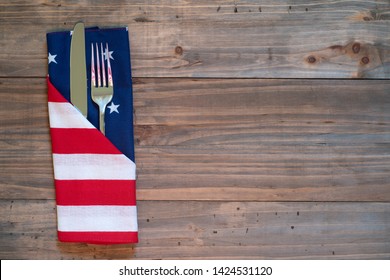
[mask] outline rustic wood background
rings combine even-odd
[[[367,1],[294,0],[234,1],[99,1],[22,0],[1,2],[0,10],[0,258],[5,259],[277,259],[390,259],[390,2],[385,0]],[[134,84],[135,127],[140,244],[107,246],[58,243],[56,236],[55,200],[46,96],[47,51],[45,34],[49,31],[70,29],[80,19],[90,26],[129,26]]]

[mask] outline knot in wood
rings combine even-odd
[[[175,53],[179,55],[182,55],[183,53],[183,48],[181,46],[177,46],[175,49]]]
[[[316,62],[316,58],[315,57],[311,55],[311,57],[310,55],[307,59],[308,63],[311,63],[312,64]]]
[[[358,53],[359,53],[361,48],[360,43],[355,43],[352,45],[352,49],[353,53],[357,54]]]
[[[370,61],[368,57],[363,57],[361,60],[362,63],[364,64],[368,64]]]

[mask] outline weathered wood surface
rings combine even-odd
[[[153,259],[275,259],[367,259],[390,258],[390,203],[296,203],[246,202],[214,202],[140,201],[139,208],[140,243],[136,245],[121,245],[109,246],[60,243],[56,241],[55,205],[53,200],[4,201],[0,202],[1,213],[0,220],[0,258],[34,259],[38,257],[42,259],[62,258],[67,259],[123,259],[130,258]]]
[[[47,56],[45,41],[45,32],[59,30],[69,30],[78,20],[84,20],[87,25],[111,26],[128,25],[131,39],[133,73],[135,77],[253,77],[286,78],[390,78],[390,5],[388,1],[332,1],[328,0],[308,1],[291,1],[287,0],[273,1],[147,1],[91,1],[42,1],[7,1],[0,5],[0,31],[1,37],[0,76],[16,77],[23,76],[43,77],[46,73]]]
[[[136,79],[134,87],[134,98],[136,155],[138,179],[138,200],[173,200],[296,201],[390,201],[390,81],[367,81],[357,80],[341,81],[311,80],[259,80],[221,79],[217,80],[167,79]],[[0,169],[2,187],[0,193],[2,199],[41,199],[54,197],[47,110],[44,79],[25,79],[25,85],[18,84],[18,79],[2,79],[3,101],[0,105],[1,130],[0,137],[2,143]]]
[[[0,179],[0,258],[5,259],[183,259],[390,259],[390,1],[269,0],[261,1],[140,1],[36,1],[8,1],[0,4]],[[80,19],[90,26],[129,26],[134,83],[134,107],[137,171],[137,189],[140,241],[137,245],[100,246],[58,243],[56,235],[56,219],[45,79],[47,71],[46,32],[71,29]]]

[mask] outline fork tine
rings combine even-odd
[[[105,87],[107,86],[106,79],[105,65],[104,54],[103,44],[101,42],[101,52],[100,50],[101,56],[101,62],[102,78],[102,86]]]
[[[97,76],[97,86],[100,87],[101,87],[101,69],[100,65],[99,50],[98,44],[96,42],[96,52],[97,64],[96,68]]]
[[[108,43],[106,43],[106,51],[107,65],[108,81],[108,86],[113,87],[113,82],[111,66],[110,61],[109,52]]]
[[[95,88],[96,86],[96,81],[95,70],[94,55],[94,51],[93,42],[91,45],[91,78],[92,84]]]

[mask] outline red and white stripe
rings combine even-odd
[[[136,167],[134,163],[124,155],[74,107],[58,92],[48,79],[48,99],[50,127],[52,142],[53,161],[56,192],[58,229],[59,240],[66,242],[83,242],[107,244],[118,243],[134,243],[138,242],[137,214],[135,193]]]

